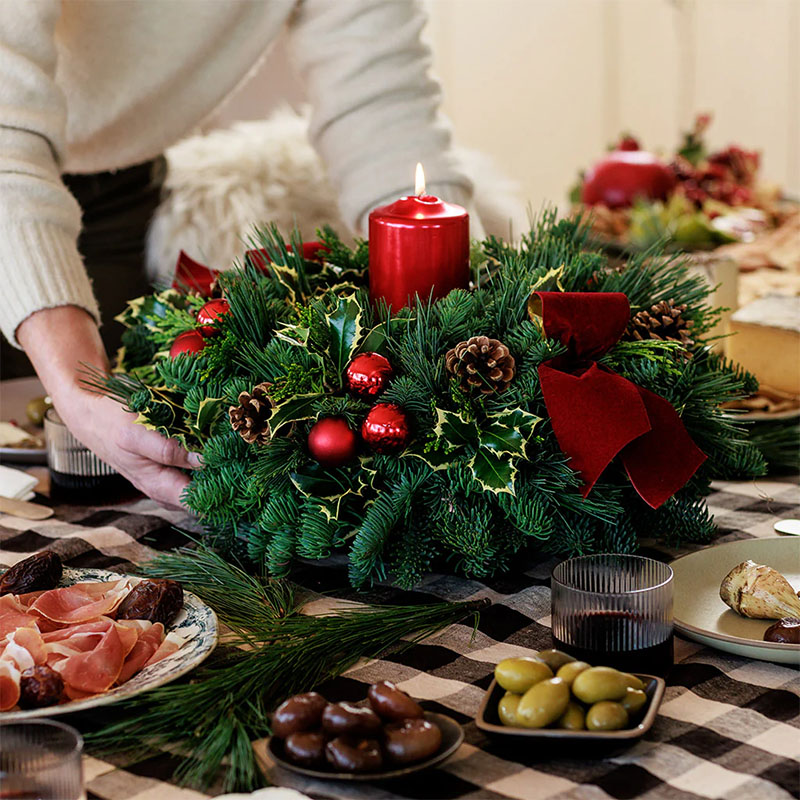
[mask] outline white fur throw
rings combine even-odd
[[[225,269],[248,248],[246,241],[255,223],[273,221],[287,234],[296,222],[304,238],[312,238],[316,229],[327,222],[343,235],[348,231],[339,214],[334,192],[326,178],[324,167],[307,139],[307,119],[289,110],[281,110],[266,121],[236,123],[232,128],[185,139],[167,150],[168,169],[163,200],[152,221],[148,237],[146,258],[149,279],[156,284],[171,284],[178,252],[183,248],[191,257],[220,270]],[[459,154],[476,187],[475,204],[486,233],[508,238],[510,229],[518,236],[526,220],[513,183],[500,175],[485,155],[463,149]]]

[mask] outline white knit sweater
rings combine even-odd
[[[363,229],[364,216],[373,206],[409,190],[416,161],[423,161],[433,191],[459,203],[467,200],[472,186],[452,160],[448,130],[438,115],[439,87],[428,75],[429,51],[419,40],[425,17],[418,6],[411,0],[0,0],[0,326],[11,341],[19,324],[35,310],[69,304],[81,306],[97,317],[97,305],[75,244],[80,228],[80,209],[59,178],[61,173],[89,173],[123,168],[152,158],[197,126],[253,69],[282,28],[288,24],[290,52],[305,82],[312,107],[311,135],[338,193],[343,217],[357,230]]]

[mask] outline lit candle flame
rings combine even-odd
[[[423,196],[426,192],[426,188],[424,171],[421,163],[418,162],[416,166],[415,181],[415,194],[419,197]]]

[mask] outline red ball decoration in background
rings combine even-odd
[[[196,354],[203,350],[206,345],[205,339],[199,331],[195,330],[191,330],[178,335],[171,346],[169,354],[172,359],[181,354]]]
[[[385,390],[393,375],[393,369],[391,363],[382,355],[372,352],[365,352],[358,355],[351,361],[346,370],[345,381],[347,389],[353,394],[366,399],[373,398]]]
[[[408,418],[402,408],[396,404],[378,403],[371,409],[362,423],[361,434],[365,442],[377,453],[384,454],[399,452],[407,446],[410,440],[411,434]]]
[[[676,177],[670,167],[653,154],[646,151],[636,150],[615,150],[588,170],[584,178],[581,200],[586,205],[604,204],[610,208],[629,207],[638,199],[665,200],[676,184]]]
[[[228,301],[223,298],[218,298],[207,301],[199,310],[196,315],[196,319],[201,328],[202,332],[207,335],[214,332],[213,325],[219,318],[229,313],[230,309]]]
[[[340,417],[326,417],[315,423],[309,433],[307,442],[309,451],[312,457],[322,465],[328,467],[338,467],[354,459],[357,453],[358,444],[356,434],[349,426],[346,420]]]

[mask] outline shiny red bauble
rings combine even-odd
[[[203,350],[206,345],[205,339],[197,329],[179,334],[174,341],[169,352],[171,359],[181,354],[196,354]]]
[[[356,433],[350,428],[346,420],[340,417],[326,417],[314,424],[309,433],[307,442],[309,451],[312,457],[322,465],[328,467],[336,467],[344,465],[356,457],[358,446]]]
[[[196,319],[198,323],[203,329],[212,326],[221,317],[229,313],[230,309],[228,301],[223,298],[217,298],[208,301],[199,309],[196,315]]]
[[[403,450],[409,443],[411,436],[409,420],[402,408],[396,404],[378,403],[371,409],[362,423],[361,432],[362,438],[371,449],[380,454],[394,453]]]
[[[586,172],[582,188],[582,202],[587,205],[603,204],[611,208],[629,207],[638,199],[665,200],[676,185],[676,178],[670,167],[650,152],[638,150],[622,151],[618,150],[611,153]]]
[[[351,361],[346,370],[345,379],[346,388],[354,395],[364,398],[374,398],[386,389],[393,375],[393,369],[391,363],[382,355],[372,352],[365,352],[358,355]]]

